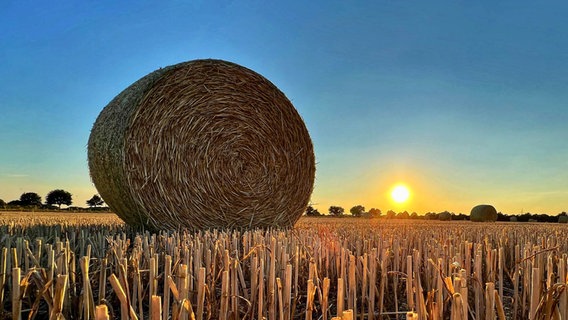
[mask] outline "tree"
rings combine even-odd
[[[401,212],[397,214],[396,218],[399,219],[408,219],[409,217],[409,213],[406,211],[402,212]]]
[[[41,206],[42,203],[41,198],[37,193],[31,192],[26,192],[28,193],[23,193],[20,197],[20,205],[25,206]]]
[[[5,201],[1,199],[0,200],[0,207],[4,208],[6,205]]]
[[[370,213],[371,217],[376,218],[380,217],[382,213],[380,209],[372,208],[369,211],[369,215]]]
[[[504,214],[501,212],[497,212],[497,221],[510,221],[510,217],[505,214]]]
[[[395,212],[392,210],[388,210],[386,214],[386,218],[388,219],[392,219],[396,217],[396,212]]]
[[[321,215],[318,210],[313,208],[312,206],[308,206],[306,210],[306,215],[309,216],[317,216]]]
[[[365,208],[361,205],[356,205],[350,209],[350,212],[353,216],[358,217],[362,215],[365,211]]]
[[[94,207],[100,206],[104,204],[104,202],[100,196],[95,194],[92,198],[86,201],[86,203],[89,207],[93,208]]]
[[[337,206],[330,206],[329,209],[329,214],[332,215],[336,216],[340,216],[344,214],[344,208]]]
[[[425,214],[425,219],[428,220],[436,220],[438,219],[438,215],[436,213],[432,212],[429,212]]]
[[[452,216],[452,220],[468,220],[469,216],[465,214],[461,213],[456,214],[458,215]]]
[[[51,190],[47,195],[46,200],[47,205],[54,205],[54,204],[58,205],[60,210],[62,204],[66,205],[68,206],[72,204],[72,197],[71,193],[61,189]]]
[[[411,216],[410,214],[410,219],[418,219],[418,214],[416,212],[412,212]]]
[[[7,206],[20,206],[22,205],[20,200],[11,200],[13,201],[9,201],[7,204]]]

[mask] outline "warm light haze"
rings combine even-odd
[[[186,2],[82,1],[49,2],[0,1],[0,200],[17,200],[23,192],[37,192],[43,199],[51,189],[65,189],[73,194],[74,206],[86,206],[85,201],[97,193],[89,177],[87,162],[87,141],[93,124],[100,111],[122,90],[153,70],[187,60],[210,58],[232,61],[262,74],[286,94],[306,123],[315,148],[317,166],[315,187],[310,203],[324,214],[330,206],[342,206],[347,213],[354,205],[395,211],[468,213],[475,204],[490,204],[503,213],[516,214],[523,212],[557,214],[568,209],[568,41],[568,1],[380,1],[352,2],[338,1],[287,1],[263,2],[191,1]],[[393,188],[402,182],[407,188],[393,194]]]
[[[393,188],[391,195],[392,198],[396,203],[401,204],[405,202],[409,199],[410,193],[409,189],[404,185],[398,185]]]

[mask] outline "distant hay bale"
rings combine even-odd
[[[221,60],[194,60],[154,71],[125,89],[102,110],[92,129],[88,145],[88,156],[91,178],[101,196],[112,210],[130,225],[154,230],[188,228],[192,229],[223,228],[290,227],[296,222],[305,210],[312,192],[315,175],[315,163],[312,143],[304,122],[286,96],[273,84],[262,76],[242,66]]]
[[[445,221],[450,221],[452,218],[452,216],[450,212],[444,211],[445,212],[441,212],[438,216],[438,220]]]
[[[473,207],[470,214],[470,220],[474,222],[495,222],[497,219],[497,212],[495,208],[493,206],[489,205],[479,205],[474,207]]]

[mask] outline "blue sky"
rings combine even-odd
[[[96,191],[89,178],[86,149],[90,129],[100,111],[117,94],[139,78],[160,67],[198,58],[214,58],[232,61],[257,71],[277,85],[290,99],[304,119],[314,142],[317,161],[316,186],[311,202],[324,213],[331,204],[349,208],[357,204],[388,210],[467,212],[478,203],[491,203],[504,213],[534,212],[555,214],[568,210],[568,23],[568,3],[560,1],[374,1],[358,2],[336,1],[218,1],[53,1],[0,1],[0,199],[12,200],[29,190],[44,196],[52,189],[62,188],[72,192],[76,205],[82,206]],[[412,190],[411,200],[403,205],[392,204],[387,193],[397,183],[404,183]]]

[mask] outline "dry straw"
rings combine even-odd
[[[107,105],[96,120],[89,139],[88,154],[91,177],[100,194],[112,210],[130,225],[153,229],[205,228],[286,227],[293,225],[305,210],[312,191],[315,174],[315,163],[312,143],[304,123],[292,104],[278,88],[265,78],[253,71],[233,63],[219,60],[195,60],[157,70],[140,79],[122,92]]]

